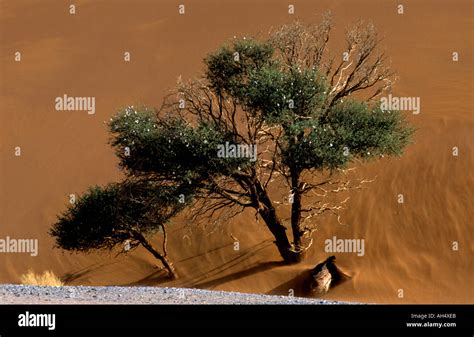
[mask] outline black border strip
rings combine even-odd
[[[474,305],[468,305],[242,305],[0,305],[0,337],[23,336],[175,336],[355,336],[474,336]],[[44,327],[18,327],[18,317],[27,311],[31,313],[54,313],[56,317],[56,328],[52,331]],[[407,327],[407,323],[425,323],[426,321],[456,323],[456,327]],[[425,319],[413,318],[411,314],[428,315],[435,315]],[[448,314],[452,318],[437,318],[438,314]]]

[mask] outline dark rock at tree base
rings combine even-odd
[[[346,274],[337,267],[335,263],[335,256],[329,256],[324,262],[320,263],[314,268],[310,271],[309,283],[308,284],[309,292],[313,294],[324,294],[328,292],[332,288],[336,286],[349,279],[350,279],[350,276]]]

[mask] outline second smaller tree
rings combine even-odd
[[[177,278],[178,276],[172,263],[168,258],[166,246],[167,242],[166,226],[171,218],[179,212],[189,203],[184,200],[190,200],[190,193],[183,187],[158,185],[151,181],[132,181],[128,180],[120,183],[113,183],[102,187],[96,186],[91,188],[63,213],[50,230],[50,235],[56,238],[56,246],[68,251],[81,252],[88,252],[95,249],[113,249],[121,245],[121,252],[130,251],[141,245],[160,261],[167,271],[170,278]],[[163,245],[160,253],[150,242],[148,238],[159,232],[163,234]]]

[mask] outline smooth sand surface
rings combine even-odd
[[[178,1],[77,1],[77,15],[68,15],[69,1],[46,1],[0,0],[0,237],[39,239],[39,254],[35,258],[24,254],[0,254],[0,283],[19,283],[19,277],[29,269],[39,272],[50,269],[73,285],[157,285],[287,295],[290,289],[298,291],[304,271],[325,259],[324,240],[332,237],[365,239],[365,255],[336,254],[339,265],[354,277],[332,291],[324,298],[362,302],[389,303],[474,303],[473,226],[474,175],[473,166],[473,2],[469,0],[429,0],[405,1],[405,15],[396,14],[397,0],[293,1],[297,13],[293,16],[287,14],[287,1],[191,1],[186,1],[186,15],[178,15]],[[358,169],[358,176],[378,177],[367,189],[353,194],[343,218],[345,225],[340,225],[331,217],[320,218],[311,253],[305,263],[293,266],[282,266],[268,229],[249,212],[218,228],[184,227],[177,218],[170,232],[169,253],[182,278],[169,283],[153,266],[155,260],[142,249],[116,258],[109,254],[72,255],[53,248],[53,241],[46,232],[66,205],[70,193],[80,194],[90,186],[119,180],[121,175],[108,141],[106,122],[120,107],[140,103],[157,107],[180,74],[184,80],[202,71],[202,57],[233,36],[264,36],[271,28],[298,18],[310,22],[327,9],[333,10],[335,22],[333,40],[340,44],[345,25],[362,18],[372,20],[384,37],[383,44],[400,78],[394,89],[394,95],[421,97],[421,114],[408,116],[417,129],[414,141],[402,158],[386,158]],[[96,113],[55,111],[54,98],[63,95],[96,97]],[[240,251],[235,251],[230,233],[240,241]],[[15,63],[13,54],[19,50],[23,61]],[[131,63],[123,62],[123,54],[131,52]],[[404,194],[405,204],[396,203],[398,194]],[[452,62],[452,52],[459,52],[459,62]],[[22,156],[14,156],[15,146],[21,146]],[[459,147],[459,157],[452,156],[453,146]],[[458,241],[459,251],[452,251],[452,241]]]

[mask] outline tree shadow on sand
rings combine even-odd
[[[259,263],[245,270],[242,270],[235,273],[217,277],[220,275],[244,262],[252,257],[261,250],[265,249],[273,243],[264,241],[243,251],[237,256],[192,278],[188,278],[184,277],[178,280],[173,286],[197,288],[211,288],[223,283],[248,276],[252,274],[267,270],[277,266],[283,265],[283,262],[271,262]],[[162,270],[157,270],[138,280],[123,285],[126,286],[139,286],[137,285],[153,286],[165,283],[170,281]],[[198,255],[189,257],[181,260],[178,263],[186,262],[195,264],[197,259],[205,256],[214,254],[223,249],[233,245],[233,242],[213,249]],[[179,272],[179,264],[178,266],[178,274]],[[212,281],[208,279],[213,278]]]
[[[265,262],[256,264],[256,265],[245,270],[230,274],[219,278],[204,282],[193,285],[193,288],[202,288],[211,289],[219,285],[227,282],[236,280],[268,270],[281,266],[285,265],[285,261],[272,261],[270,262]]]
[[[165,269],[161,269],[148,275],[143,278],[133,282],[121,285],[122,286],[154,286],[160,284],[165,283],[170,281],[167,271]]]
[[[113,261],[115,262],[107,263],[96,263],[79,270],[66,273],[61,276],[61,280],[66,284],[68,284],[74,281],[84,278],[82,281],[86,281],[89,279],[85,276],[89,275],[93,272],[98,270],[104,267],[118,263],[118,261]]]
[[[211,288],[230,281],[242,278],[280,266],[284,265],[284,261],[258,262],[244,270],[221,276],[223,274],[243,263],[254,256],[260,251],[272,246],[272,242],[268,241],[264,241],[242,251],[236,256],[215,267],[212,268],[192,278],[185,277],[181,280],[178,279],[178,283],[173,286],[180,286],[196,288]],[[142,258],[138,256],[128,256],[134,260],[138,260],[143,265],[149,265],[154,271],[137,280],[120,284],[120,286],[154,286],[169,282],[171,281],[167,276],[166,270],[157,267]],[[61,278],[67,283],[81,279],[81,281],[88,280],[87,276],[104,268],[116,263],[123,262],[123,260],[110,263],[97,263],[77,271],[67,273]],[[196,259],[217,253],[221,250],[233,245],[233,243],[229,243],[198,255],[189,257],[181,260],[177,263],[196,263]]]
[[[233,243],[230,243],[223,245],[210,250],[197,255],[191,256],[181,260],[177,262],[180,263],[197,258],[203,256],[204,256],[213,252],[215,252],[233,245]]]
[[[164,270],[157,268],[159,269],[153,272],[138,280],[128,283],[127,283],[122,286],[154,286],[171,281],[167,276],[166,272]],[[234,244],[230,243],[215,248],[213,249],[197,255],[188,257],[178,261],[177,263],[181,263],[189,261],[212,253],[228,247]],[[135,259],[139,259],[137,256]]]
[[[204,272],[200,275],[194,278],[188,280],[184,286],[191,287],[198,287],[198,285],[203,283],[208,282],[209,278],[216,277],[221,274],[251,258],[257,253],[262,250],[272,245],[272,242],[263,241],[243,251],[237,256],[216,267],[211,269]]]
[[[291,294],[294,296],[303,297],[312,297],[309,288],[309,279],[311,275],[309,270],[305,270],[293,278],[288,281],[283,283],[266,293],[269,295],[278,295],[287,296]]]

